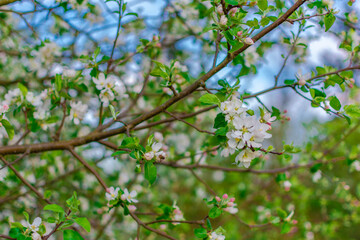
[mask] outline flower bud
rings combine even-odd
[[[355,81],[352,77],[350,80],[349,78],[350,83],[354,84],[355,82]]]
[[[307,83],[305,79],[299,79],[298,82],[299,85],[302,86],[303,86]]]
[[[228,20],[226,16],[224,15],[222,15],[220,19],[220,25],[225,26],[226,26]]]
[[[224,194],[222,197],[223,199],[227,199],[228,198],[228,194]]]
[[[221,202],[221,201],[220,197],[216,196],[215,198],[217,202]]]
[[[238,9],[237,7],[233,7],[235,8],[231,8],[229,12],[229,14],[233,17],[235,17],[235,15]]]
[[[216,10],[218,14],[223,15],[224,15],[224,12],[221,4],[217,6]]]
[[[248,37],[247,38],[246,37],[244,41],[245,43],[245,44],[249,45],[253,45],[254,44],[254,40],[253,42],[252,38]]]
[[[136,206],[132,205],[129,205],[128,208],[130,212],[133,212],[137,209]]]
[[[230,198],[229,201],[231,202],[235,202],[235,198]]]
[[[241,37],[243,33],[243,31],[238,31],[237,34],[238,37]]]

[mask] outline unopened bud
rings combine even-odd
[[[216,196],[215,198],[217,202],[221,202],[221,201],[220,197]]]
[[[245,44],[249,45],[253,45],[254,44],[254,40],[253,42],[252,38],[248,37],[247,38],[246,37],[244,41],[245,43]]]
[[[230,16],[235,17],[235,15],[238,9],[237,7],[233,7],[235,8],[231,8],[229,12]]]
[[[243,31],[238,31],[237,34],[238,37],[241,37],[243,33]]]
[[[228,197],[228,194],[223,194],[222,198],[225,199],[229,198]]]
[[[217,6],[216,10],[218,14],[223,15],[224,15],[224,12],[221,4]]]

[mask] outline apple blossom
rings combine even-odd
[[[39,228],[42,222],[42,219],[39,217],[37,217],[37,219],[36,217],[31,225],[28,221],[27,223],[27,227],[33,232],[35,232],[39,231]]]
[[[121,196],[121,200],[126,201],[129,203],[136,203],[139,201],[135,199],[135,198],[137,194],[138,193],[134,190],[130,192],[129,192],[127,188],[126,189],[125,187],[124,192]]]
[[[105,194],[107,200],[109,201],[117,199],[119,194],[118,194],[120,190],[120,188],[118,187],[114,189],[114,187],[109,187],[111,188],[108,188],[106,193]]]
[[[213,232],[212,232],[210,236],[210,239],[213,240],[225,240],[225,236],[219,233]]]

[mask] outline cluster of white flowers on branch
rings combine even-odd
[[[226,135],[227,139],[227,147],[222,151],[221,155],[226,157],[238,151],[242,151],[237,156],[235,160],[237,165],[248,168],[252,160],[253,159],[261,155],[261,152],[254,149],[262,147],[262,142],[266,139],[271,137],[272,135],[267,132],[271,129],[271,123],[277,118],[273,117],[272,118],[270,113],[264,112],[260,118],[258,118],[254,115],[250,115],[245,107],[243,107],[243,102],[234,96],[232,96],[230,100],[222,102],[220,108],[230,128]]]
[[[104,108],[105,107],[109,106],[109,102],[114,100],[115,98],[118,100],[127,96],[125,93],[125,88],[124,86],[119,80],[116,76],[112,75],[105,77],[104,73],[100,73],[98,77],[97,78],[93,77],[92,79],[96,86],[96,87],[100,92],[99,96],[100,100],[103,104]]]

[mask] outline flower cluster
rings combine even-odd
[[[26,96],[25,97],[19,88],[15,88],[17,89],[9,90],[8,92],[5,96],[4,106],[6,105],[7,107],[14,104],[20,106],[21,104],[25,104],[29,107],[33,107],[34,109],[34,118],[40,120],[42,120],[49,116],[48,110],[50,105],[50,102],[48,98],[48,91],[47,89],[43,90],[40,94],[36,94],[32,92],[27,92]]]
[[[178,206],[177,207],[176,203],[175,201],[172,207],[173,207],[173,212],[171,216],[171,219],[174,221],[180,221],[185,220],[182,212]],[[180,224],[175,222],[172,224],[175,225]]]
[[[98,78],[93,77],[92,79],[96,86],[96,87],[100,92],[99,96],[100,98],[101,103],[102,102],[104,107],[105,107],[109,106],[109,102],[114,100],[115,98],[119,99],[123,97],[126,97],[125,92],[125,88],[121,82],[120,82],[116,76],[112,75],[105,77],[104,73],[100,73],[98,77]]]
[[[0,117],[3,116],[7,111],[8,113],[9,107],[9,105],[5,103],[5,104],[0,105]]]
[[[235,198],[229,198],[228,194],[223,194],[222,198],[221,198],[218,196],[215,197],[215,199],[217,203],[220,208],[224,208],[223,210],[230,213],[231,214],[235,214],[239,211],[238,210],[236,206],[238,205],[233,202],[235,202]]]
[[[77,102],[71,102],[70,105],[71,107],[70,116],[73,120],[75,124],[79,124],[80,122],[84,117],[87,111],[89,105],[83,104],[79,101]]]
[[[144,158],[147,160],[152,160],[155,156],[156,158],[156,160],[160,161],[165,160],[167,155],[166,154],[165,152],[161,150],[163,146],[163,144],[161,143],[153,143],[151,146],[151,150],[147,152],[144,154]]]
[[[237,165],[241,166],[242,165],[247,168],[249,167],[252,160],[253,159],[261,155],[260,151],[255,150],[255,148],[261,148],[263,140],[272,136],[268,132],[271,128],[271,122],[275,120],[275,117],[271,117],[270,113],[263,112],[261,118],[257,118],[256,116],[248,114],[247,109],[242,106],[243,105],[242,101],[233,96],[229,101],[222,102],[220,108],[225,117],[226,121],[229,123],[230,131],[226,135],[228,140],[226,148],[222,151],[221,155],[226,157],[238,150],[241,151],[237,156],[235,160]]]
[[[41,225],[42,221],[43,220],[39,217],[37,217],[37,219],[36,217],[31,225],[29,222],[26,222],[26,226],[24,227],[27,227],[32,232],[32,236],[31,234],[33,240],[40,240],[42,239],[40,234],[38,233],[40,225]]]
[[[129,192],[127,188],[123,189],[125,190],[123,192],[119,187],[115,188],[113,187],[109,187],[111,188],[108,188],[106,194],[105,192],[105,196],[108,201],[108,206],[111,207],[118,203],[120,199],[122,201],[127,205],[129,205],[127,207],[130,212],[134,212],[136,210],[136,206],[133,205],[133,203],[137,203],[139,201],[138,200],[134,198],[137,196],[137,192],[134,190],[130,192]],[[121,194],[118,193],[120,192]]]

